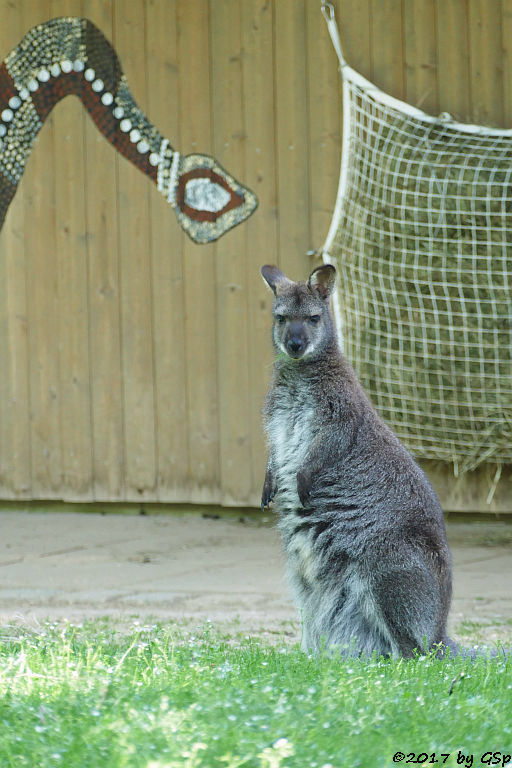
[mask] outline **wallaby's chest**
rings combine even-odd
[[[305,460],[316,432],[315,405],[314,400],[311,394],[298,388],[292,388],[279,391],[274,398],[267,423],[267,431],[269,440],[273,469],[280,486],[291,490],[296,482],[296,475]]]

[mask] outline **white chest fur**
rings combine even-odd
[[[309,398],[297,398],[290,395],[275,407],[267,423],[267,429],[273,474],[275,478],[278,491],[276,498],[276,502],[279,507],[296,507],[299,503],[297,492],[297,473],[304,463],[314,437],[314,412],[312,404]]]

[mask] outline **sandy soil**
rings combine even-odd
[[[0,623],[39,623],[46,619],[78,621],[88,617],[109,616],[122,622],[135,617],[167,621],[184,620],[199,624],[209,619],[223,628],[279,636],[293,641],[299,638],[299,627],[284,577],[284,561],[278,536],[273,526],[257,524],[252,518],[232,519],[206,519],[198,515],[103,515],[95,513],[47,513],[14,511],[0,512]],[[512,525],[504,523],[448,523],[449,536],[454,560],[454,596],[450,630],[458,637],[470,637],[487,641],[512,640]]]

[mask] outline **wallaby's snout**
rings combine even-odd
[[[308,343],[308,336],[304,325],[305,324],[299,321],[293,321],[289,324],[288,331],[285,337],[284,342],[287,351],[290,356],[297,359],[303,355]]]

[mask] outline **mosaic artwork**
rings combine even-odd
[[[195,243],[211,242],[250,216],[257,206],[256,196],[235,179],[210,156],[201,154],[180,155],[159,132],[135,103],[116,53],[104,35],[89,20],[81,18],[56,18],[32,28],[0,65],[0,228],[19,183],[35,139],[45,120],[56,103],[67,95],[75,95],[79,97],[100,131],[113,146],[152,180],[173,208],[182,227]]]

